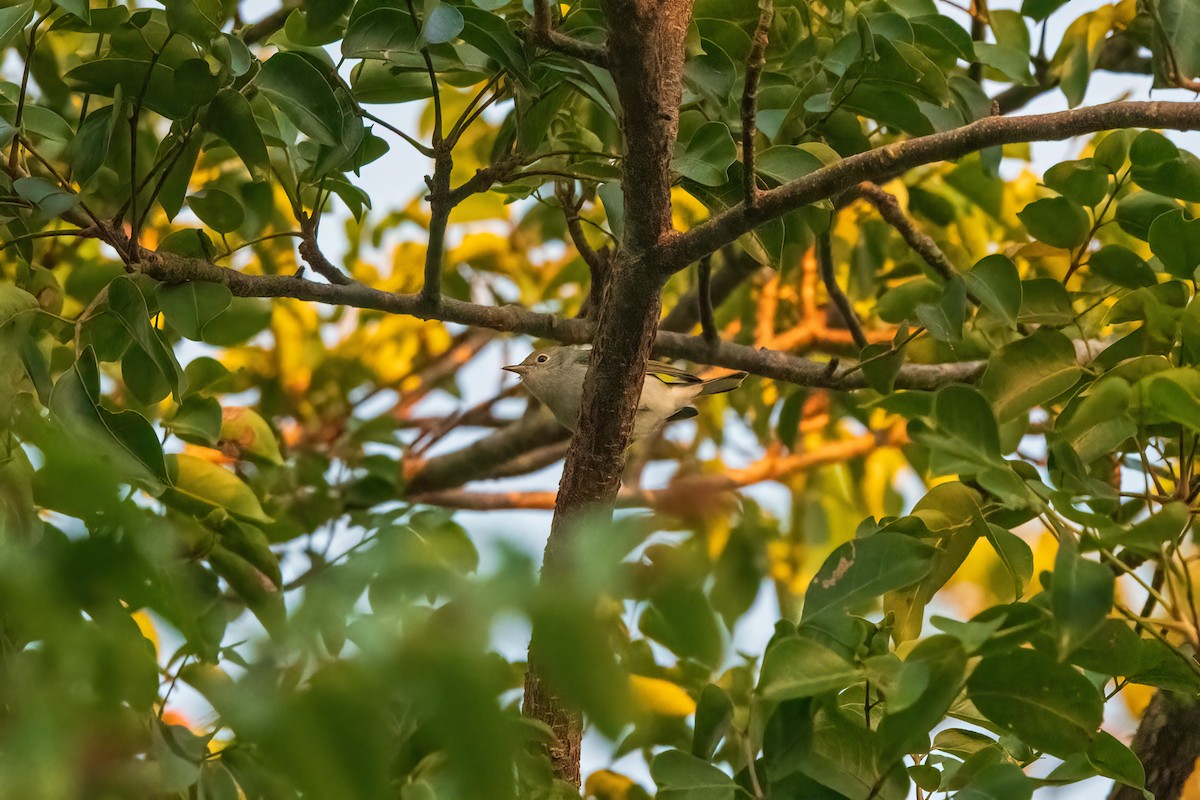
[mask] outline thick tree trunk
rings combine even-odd
[[[608,28],[607,60],[621,100],[621,123],[625,151],[623,163],[624,232],[600,306],[588,373],[584,383],[580,421],[567,455],[543,565],[543,577],[556,580],[566,571],[571,537],[582,516],[611,518],[648,359],[661,310],[661,289],[667,273],[656,264],[656,247],[672,234],[670,165],[678,129],[685,41],[691,13],[691,0],[601,0]],[[525,691],[525,713],[551,726],[558,741],[549,751],[557,777],[578,785],[582,724],[576,711],[565,706],[546,683],[539,665],[543,648],[536,629],[531,641]]]
[[[543,581],[559,579],[570,567],[571,536],[582,518],[609,517],[620,483],[620,475],[633,424],[633,412],[639,401],[645,366],[659,317],[661,284],[648,278],[640,264],[634,263],[619,269],[602,306],[588,379],[585,383],[581,419],[566,460],[554,518],[543,561]],[[536,628],[531,641],[525,684],[525,714],[549,725],[558,740],[549,749],[556,776],[578,785],[582,726],[578,713],[563,704],[544,680],[539,661],[543,646]]]
[[[1179,800],[1185,784],[1200,756],[1200,703],[1181,695],[1159,690],[1155,694],[1144,715],[1132,744],[1132,749],[1142,762],[1146,771],[1146,787],[1157,800]],[[1142,800],[1141,792],[1130,787],[1116,785],[1109,796],[1109,800]]]

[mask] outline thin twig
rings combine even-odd
[[[35,20],[30,30],[28,50],[24,62],[18,100],[14,117],[13,128],[20,133],[23,121],[23,114],[27,98],[27,90],[36,41],[37,28],[51,15],[47,13]],[[17,168],[20,149],[20,141],[19,137],[13,140],[10,151],[8,164],[10,171]]]
[[[742,127],[743,175],[744,200],[751,209],[756,205],[758,190],[755,163],[755,150],[757,102],[759,82],[765,65],[765,53],[768,45],[770,28],[774,14],[772,0],[759,0],[759,19],[751,40],[751,47],[746,64],[746,74],[741,109]]]
[[[433,65],[428,46],[424,46],[420,49],[430,81],[431,87],[434,111],[434,120],[433,143],[435,147],[443,141],[443,130],[442,109],[439,86],[436,72]],[[414,28],[419,32],[420,26],[412,0],[406,0],[407,5]]]
[[[831,238],[829,233],[818,234],[816,247],[817,259],[823,281],[830,299],[838,310],[855,343],[860,350],[866,347],[870,342],[865,334],[849,300],[836,281],[831,250]]]
[[[711,288],[712,269],[711,264],[711,254],[703,258],[698,262],[697,271],[698,282],[697,287],[697,301],[699,305],[699,318],[703,338],[711,345],[715,345],[719,339],[719,333],[715,324]]]
[[[872,182],[863,182],[856,187],[856,193],[876,209],[884,220],[899,233],[908,245],[945,281],[949,282],[958,276],[958,271],[946,255],[932,238],[918,229],[902,210],[896,197]]]
[[[353,279],[333,265],[318,247],[315,238],[305,236],[298,247],[298,252],[308,265],[332,284],[345,285],[353,283]]]
[[[561,53],[604,68],[609,66],[608,47],[582,41],[563,34],[552,28],[547,0],[533,0],[533,23],[531,27],[517,30],[516,35],[531,44]]]
[[[423,144],[403,131],[379,117],[364,109],[360,108],[356,111],[360,116],[373,122],[399,136],[425,156],[432,158],[435,154],[432,148]]]

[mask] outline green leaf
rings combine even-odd
[[[457,7],[435,0],[431,10],[427,2],[428,9],[422,30],[422,39],[431,44],[439,44],[449,42],[458,37],[464,26],[464,17]]]
[[[968,289],[988,308],[1004,319],[1011,325],[1015,325],[1021,307],[1022,297],[1022,287],[1018,271],[1010,258],[1000,254],[986,256],[963,276]]]
[[[1120,445],[1137,434],[1137,424],[1128,412],[1133,394],[1129,384],[1118,378],[1105,378],[1094,383],[1087,392],[1060,415],[1052,439],[1068,442],[1085,464],[1117,450]]]
[[[110,464],[118,479],[134,481],[157,494],[170,481],[158,437],[147,420],[133,411],[111,412],[100,405],[100,386],[98,366],[92,348],[86,347],[77,362],[57,380],[49,398],[49,409],[53,419],[77,442],[81,452]]]
[[[0,284],[0,328],[6,326],[18,317],[27,316],[30,311],[39,308],[39,302],[35,296],[24,290],[10,284]]]
[[[1160,24],[1154,26],[1154,45],[1153,49],[1156,77],[1167,74],[1163,62],[1168,51],[1179,78],[1188,79],[1200,77],[1200,8],[1187,0],[1156,0],[1154,10]],[[1167,85],[1162,80],[1156,80],[1156,86]]]
[[[1061,333],[1043,329],[1030,336],[1004,346],[989,359],[987,368],[980,382],[980,388],[993,402],[997,421],[1001,424],[1007,423],[1034,407],[1047,403],[1073,386],[1081,373],[1076,361],[1075,348],[1071,341]]]
[[[797,145],[782,145],[770,147],[757,154],[755,165],[757,174],[767,177],[780,184],[795,180],[839,161],[841,156],[830,147],[818,142],[810,142]]]
[[[846,688],[861,679],[861,670],[848,662],[838,654],[814,640],[801,636],[788,636],[771,643],[764,658],[757,691],[758,695],[769,702],[809,697]]]
[[[650,768],[651,776],[659,788],[656,797],[662,800],[732,800],[739,795],[740,789],[731,777],[718,768],[681,750],[667,750],[654,757]]]
[[[730,729],[733,721],[734,709],[731,698],[725,690],[714,684],[708,684],[702,691],[696,708],[692,749],[692,756],[706,760],[711,760],[719,745]]]
[[[810,746],[800,749],[792,760],[805,775],[843,797],[855,800],[903,800],[908,796],[909,784],[903,763],[882,761],[877,753],[873,733],[863,726],[861,705],[849,716],[835,706],[828,705],[821,708],[814,717]],[[804,792],[801,797],[814,797],[812,792]]]
[[[1065,249],[1075,248],[1087,240],[1091,224],[1088,214],[1080,205],[1065,197],[1054,197],[1038,200],[1028,205],[1017,214],[1031,236],[1049,245]]]
[[[165,5],[167,26],[171,32],[181,34],[204,47],[219,36],[222,22],[222,8],[219,0],[166,0]]]
[[[153,65],[147,60],[118,57],[106,57],[80,64],[67,72],[64,79],[73,89],[114,98],[118,93],[126,98],[143,96],[143,106],[174,121],[189,115],[203,101],[179,91],[176,82],[176,70],[160,61]]]
[[[1148,240],[1152,223],[1160,216],[1181,208],[1177,201],[1149,192],[1133,192],[1121,198],[1117,203],[1116,220],[1121,229],[1133,236],[1144,241]]]
[[[836,548],[812,580],[805,595],[802,619],[809,620],[823,614],[835,613],[865,604],[887,592],[904,588],[922,579],[931,569],[935,549],[913,537],[891,532],[882,532],[866,538],[851,540]]]
[[[153,328],[150,323],[149,312],[144,296],[132,278],[123,276],[112,281],[108,286],[108,310],[117,317],[130,337],[157,368],[178,399],[186,388],[186,379],[172,348],[165,342],[160,332]]]
[[[872,389],[882,394],[888,394],[892,392],[904,360],[903,350],[884,343],[872,343],[862,350],[860,363],[865,379]]]
[[[953,797],[957,800],[1030,800],[1036,785],[1034,781],[1023,773],[1020,767],[1012,763],[995,763],[983,767],[969,778],[967,782]]]
[[[165,424],[174,434],[187,441],[210,447],[216,446],[220,434],[222,414],[219,402],[212,398],[193,395],[186,398],[182,404]]]
[[[1137,133],[1131,130],[1120,130],[1107,134],[1096,147],[1093,156],[1094,161],[1111,174],[1115,175],[1119,173],[1124,165],[1129,153],[1130,147]]]
[[[75,207],[79,201],[78,195],[63,189],[57,183],[44,178],[32,177],[23,177],[13,181],[12,185],[18,195],[24,198],[37,207],[42,214],[49,218],[57,217]]]
[[[281,592],[274,586],[269,578],[242,557],[217,544],[205,556],[217,573],[229,583],[230,587],[237,596],[273,636],[279,635],[286,623],[286,611]]]
[[[1048,17],[1056,10],[1066,4],[1069,0],[1023,0],[1021,7],[1021,14],[1037,21],[1043,21]]]
[[[1118,286],[1131,289],[1153,286],[1158,282],[1153,271],[1140,256],[1128,249],[1118,245],[1107,245],[1089,256],[1087,263],[1090,272]]]
[[[183,454],[168,454],[165,462],[173,486],[162,497],[164,503],[203,518],[219,508],[235,518],[250,522],[269,523],[273,521],[264,512],[258,499],[250,487],[233,473],[217,465],[194,456]]]
[[[1181,424],[1194,431],[1200,431],[1200,399],[1197,395],[1193,381],[1189,380],[1192,376],[1185,373],[1172,371],[1155,374],[1138,384],[1152,410],[1167,420]]]
[[[232,301],[232,295],[229,289],[222,284],[194,281],[174,285],[160,284],[157,289],[157,297],[162,310],[171,326],[186,338],[198,341],[202,340],[205,326],[228,309]]]
[[[160,402],[171,393],[171,387],[163,374],[147,354],[140,348],[134,347],[127,350],[120,361],[122,379],[126,387],[137,401],[146,406],[151,406]]]
[[[223,190],[210,187],[189,196],[187,200],[188,205],[200,220],[219,233],[229,233],[238,229],[244,221],[244,209],[238,200]]]
[[[169,221],[173,221],[182,208],[195,168],[205,136],[198,133],[191,136],[183,146],[180,154],[168,171],[157,198]]]
[[[915,675],[924,688],[912,701],[900,707],[890,698],[885,715],[878,728],[880,762],[887,763],[902,757],[905,753],[922,751],[928,742],[928,732],[941,721],[960,691],[966,674],[967,656],[958,640],[950,636],[940,635],[923,640],[912,649],[904,660],[897,683],[902,685],[908,675]]]
[[[1022,597],[1025,589],[1033,575],[1034,559],[1032,550],[1028,543],[1018,535],[997,525],[989,524],[986,538],[993,548],[1013,582],[1013,595],[1015,600]]]
[[[1155,513],[1130,528],[1111,537],[1112,543],[1149,555],[1159,554],[1164,544],[1177,544],[1190,522],[1190,513],[1186,505],[1178,500],[1164,505]],[[1106,536],[1106,541],[1111,539]]]
[[[204,327],[204,336],[207,343],[225,347],[241,344],[269,326],[271,322],[273,311],[271,302],[263,298],[251,298],[233,297],[229,308]]]
[[[1129,748],[1105,731],[1100,731],[1087,751],[1087,759],[1099,774],[1137,789],[1144,789],[1146,776],[1144,767],[1139,759]]]
[[[1063,758],[1086,750],[1097,731],[1103,716],[1103,702],[1097,690],[1087,678],[1068,665],[1058,663],[1052,656],[1030,649],[1017,649],[983,657],[967,681],[968,697],[978,710],[1003,729],[1035,748]]]
[[[1176,210],[1158,216],[1149,227],[1148,240],[1152,251],[1161,261],[1168,272],[1173,275],[1185,279],[1191,279],[1197,267],[1200,267],[1200,220],[1186,220],[1183,210]]]
[[[1058,643],[1060,658],[1064,658],[1084,642],[1102,623],[1111,609],[1114,595],[1114,576],[1112,570],[1101,563],[1083,558],[1078,551],[1078,544],[1072,536],[1064,535],[1060,540],[1053,577],[1051,604],[1058,630]]]
[[[953,460],[953,467],[940,463],[941,469],[951,474],[959,472],[971,473],[982,466],[994,466],[1002,463],[999,431],[988,400],[977,390],[972,387],[961,385],[948,385],[939,390],[935,398],[934,419],[937,429],[943,436],[934,441],[947,451],[946,456]]]
[[[1004,76],[1016,83],[1024,85],[1030,85],[1034,82],[1030,68],[1030,58],[1028,49],[1016,48],[1004,45],[981,42],[974,42],[974,49],[975,57],[978,62],[999,72]]]
[[[239,92],[231,88],[224,88],[215,96],[204,117],[204,125],[209,130],[226,141],[234,150],[246,166],[255,181],[267,180],[270,175],[270,164],[263,135],[255,118],[249,101]]]
[[[1044,180],[1046,185],[1078,204],[1085,206],[1095,206],[1103,200],[1108,192],[1108,174],[1098,166],[1092,158],[1083,160],[1062,162],[1052,167],[1045,173]]]
[[[110,149],[113,130],[113,106],[106,106],[89,114],[71,145],[71,161],[74,177],[81,185],[85,184],[103,165]]]
[[[328,82],[313,63],[298,53],[285,51],[277,53],[265,62],[257,78],[258,85],[263,93],[299,130],[319,143],[331,146],[337,145],[342,129],[342,111]]]
[[[727,170],[737,158],[737,147],[727,126],[721,122],[709,122],[697,129],[684,149],[683,153],[676,156],[672,163],[672,168],[681,175],[705,186],[715,187],[724,185],[727,181]]]
[[[22,31],[24,27],[31,19],[34,7],[32,0],[26,1],[0,9],[0,50],[4,49]]]
[[[967,301],[965,284],[962,280],[955,278],[946,285],[938,302],[918,305],[916,309],[916,317],[928,330],[935,339],[946,342],[959,342],[962,338],[962,329],[966,316]]]

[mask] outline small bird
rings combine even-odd
[[[739,387],[748,373],[741,372],[706,380],[671,365],[655,361],[649,361],[634,425],[633,438],[638,440],[656,431],[668,422],[695,417],[699,412],[690,404],[698,397],[730,391]],[[590,347],[559,346],[533,352],[522,363],[502,368],[520,376],[524,385],[532,395],[549,408],[559,422],[569,430],[574,431],[579,417],[583,385],[588,365]]]

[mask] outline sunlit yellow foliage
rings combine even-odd
[[[672,190],[672,217],[675,228],[679,230],[687,230],[697,225],[708,217],[707,209],[697,200],[684,190],[678,187]]]
[[[638,675],[631,675],[629,680],[632,697],[639,708],[652,714],[671,717],[686,717],[695,712],[696,704],[689,694],[676,684],[665,680]]]
[[[584,789],[585,798],[594,798],[594,800],[629,800],[630,790],[637,786],[630,778],[610,770],[600,770],[589,775],[585,782]]]
[[[156,653],[158,653],[160,648],[160,640],[155,626],[153,621],[145,610],[141,610],[130,615],[145,638],[153,644]]]
[[[320,361],[323,348],[320,340],[318,311],[314,305],[290,299],[283,299],[276,303],[272,319],[272,329],[275,341],[274,355],[279,376],[286,391],[301,395],[309,386],[313,369]]]

